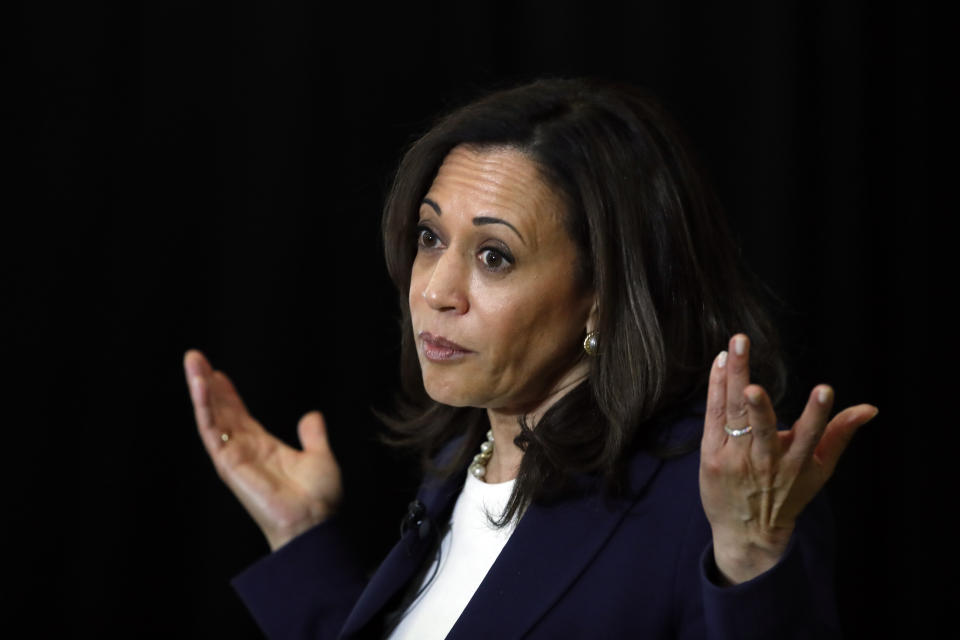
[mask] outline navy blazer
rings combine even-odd
[[[698,474],[699,452],[664,461],[645,453],[635,454],[629,468],[630,491],[625,497],[609,498],[596,491],[548,505],[532,503],[447,638],[610,638],[731,639],[831,638],[840,637],[834,601],[832,523],[823,498],[816,499],[802,514],[786,554],[774,568],[746,583],[726,588],[715,585],[710,530],[699,500]],[[426,481],[417,496],[426,509],[422,524],[410,526],[368,581],[353,561],[335,519],[317,526],[244,571],[232,584],[269,638],[356,638],[381,636],[384,610],[419,571],[433,546],[425,531],[433,522],[446,523],[465,476],[459,475],[446,481]],[[678,423],[681,432],[702,429],[702,416]]]

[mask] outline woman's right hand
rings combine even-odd
[[[329,446],[324,421],[319,412],[306,413],[298,424],[298,434],[303,448],[302,452],[290,447],[270,434],[249,414],[231,382],[222,372],[213,370],[200,351],[190,350],[184,356],[184,367],[201,439],[218,473],[262,530],[273,551],[293,538],[325,520],[334,513],[342,496],[341,472]]]

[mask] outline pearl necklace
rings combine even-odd
[[[494,446],[493,430],[489,430],[486,435],[486,439],[481,445],[481,452],[473,457],[473,461],[468,469],[469,473],[479,480],[483,480],[486,472],[486,467],[492,455]]]

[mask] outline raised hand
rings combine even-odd
[[[877,408],[866,404],[847,408],[828,421],[833,402],[833,391],[828,385],[819,385],[813,389],[802,415],[789,430],[779,431],[771,401],[764,389],[749,381],[749,339],[742,334],[731,338],[728,352],[723,352],[715,359],[710,376],[704,434],[701,445],[700,486],[702,503],[712,530],[714,554],[718,568],[728,582],[735,584],[751,579],[774,566],[786,550],[798,516],[830,477],[840,457],[857,429],[877,414]]]
[[[294,537],[326,519],[335,511],[342,495],[340,469],[329,447],[324,421],[319,411],[303,415],[298,425],[298,434],[303,448],[302,452],[290,447],[267,432],[248,412],[231,382],[222,372],[213,370],[204,356],[198,350],[185,353],[184,366],[199,433],[218,474],[240,501],[262,530],[273,551]]]

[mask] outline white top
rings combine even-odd
[[[424,582],[420,586],[422,592],[410,606],[399,624],[389,636],[390,640],[413,639],[424,640],[445,638],[465,608],[514,530],[516,520],[501,529],[494,528],[487,516],[499,519],[512,492],[515,480],[494,484],[488,484],[468,474],[464,487],[456,501],[449,528],[441,541],[439,557],[425,574]]]

